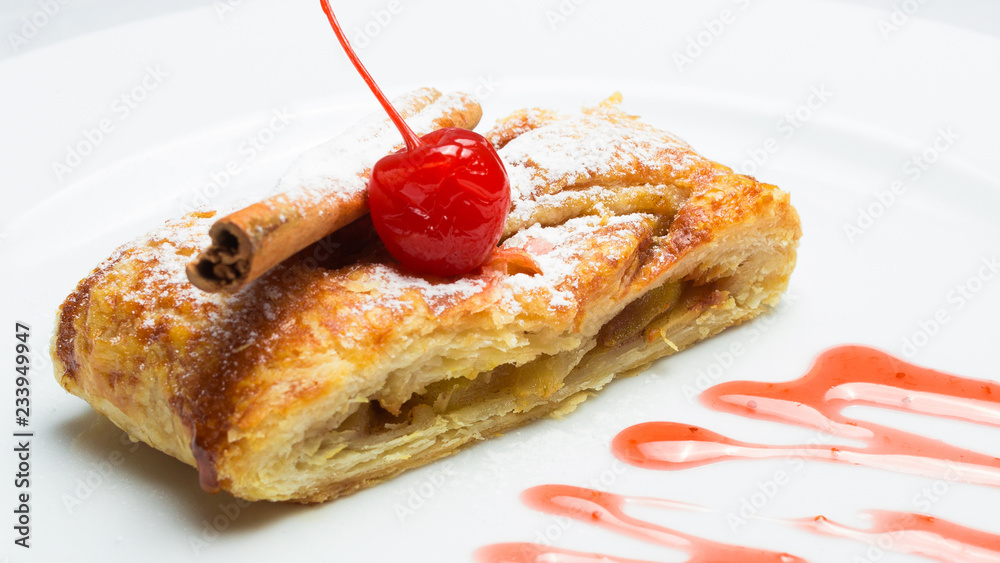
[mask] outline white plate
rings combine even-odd
[[[482,544],[549,539],[562,548],[677,561],[681,554],[577,523],[566,526],[519,503],[521,490],[542,483],[589,485],[595,478],[613,492],[672,498],[715,507],[715,516],[667,517],[681,529],[717,540],[783,550],[817,561],[850,561],[866,554],[867,544],[811,536],[762,521],[733,534],[722,518],[784,462],[736,462],[671,473],[620,467],[611,456],[607,442],[629,424],[652,420],[686,421],[746,440],[793,441],[795,433],[709,411],[685,398],[682,390],[734,343],[750,343],[754,326],[767,329],[726,371],[726,379],[789,380],[802,375],[818,352],[841,343],[865,343],[896,354],[942,308],[950,320],[911,357],[916,363],[970,377],[996,380],[995,344],[1000,338],[1000,277],[982,281],[979,293],[959,311],[948,292],[978,275],[980,261],[1000,254],[1000,191],[993,168],[999,144],[1000,41],[912,17],[884,38],[886,12],[824,1],[742,0],[705,5],[653,2],[507,2],[502,4],[371,2],[339,9],[352,38],[367,27],[372,36],[360,53],[388,93],[418,85],[478,90],[486,110],[485,124],[511,109],[537,104],[569,111],[621,89],[627,109],[687,139],[700,153],[738,168],[765,146],[779,146],[753,174],[792,193],[806,232],[788,298],[774,317],[718,336],[631,379],[616,382],[563,421],[542,421],[345,499],[312,508],[265,504],[239,507],[231,496],[201,493],[193,470],[143,445],[127,444],[118,430],[54,383],[46,351],[55,309],[78,280],[117,246],[177,214],[235,159],[242,171],[211,199],[214,205],[270,189],[294,156],[376,107],[341,53],[316,3],[240,2],[220,17],[215,7],[186,11],[85,36],[0,62],[5,123],[0,143],[3,183],[3,324],[8,329],[0,365],[13,366],[13,326],[17,320],[33,327],[31,550],[13,546],[13,377],[0,378],[3,483],[3,550],[12,561],[92,560],[150,561],[262,559],[462,561]],[[931,480],[884,471],[809,462],[762,512],[781,517],[829,516],[853,524],[860,509],[916,510],[912,500]],[[933,507],[933,514],[1000,534],[995,516],[1000,490],[955,484]],[[868,410],[864,414],[1000,456],[997,431]],[[861,233],[849,239],[844,225],[858,224],[860,208],[879,214],[879,195],[899,179],[907,188]],[[958,136],[916,179],[908,160],[932,146],[941,129]],[[58,178],[51,163],[66,162],[68,146],[87,151],[91,153]],[[279,131],[265,131],[273,111],[287,111],[291,123]],[[704,44],[680,70],[674,56],[692,42]],[[244,144],[249,135],[271,140],[250,159]],[[802,126],[789,129],[786,115],[798,111]],[[883,561],[921,561],[919,557],[890,554]],[[121,95],[143,97],[129,110]],[[102,119],[109,131],[95,142]]]

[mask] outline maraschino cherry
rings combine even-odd
[[[482,135],[460,128],[444,128],[419,137],[411,130],[374,81],[348,42],[327,0],[319,0],[344,50],[404,138],[407,147],[381,159],[373,166],[369,187],[369,209],[375,229],[390,253],[404,265],[419,272],[443,276],[464,274],[482,265],[490,256],[499,241],[510,205],[509,181],[502,161],[490,143]]]

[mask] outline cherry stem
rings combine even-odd
[[[320,0],[322,8],[328,19],[340,43],[351,61],[357,70],[362,76],[367,84],[403,137],[408,150],[413,150],[423,144],[419,138],[407,124],[375,82],[359,58],[347,39],[334,14],[328,0]]]

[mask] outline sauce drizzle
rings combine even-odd
[[[879,510],[861,513],[871,521],[870,529],[859,529],[834,522],[822,516],[806,520],[792,521],[797,527],[820,534],[853,539],[872,545],[884,546],[894,551],[921,555],[943,561],[960,561],[964,563],[983,562],[1000,562],[1000,536],[964,526],[939,518],[920,514]]]
[[[651,498],[629,497],[578,487],[563,485],[544,485],[525,490],[521,499],[530,507],[538,511],[571,518],[638,539],[686,552],[689,556],[688,563],[710,563],[724,561],[738,561],[750,563],[801,563],[803,559],[787,554],[717,542],[654,524],[626,515],[623,507],[629,503],[688,510],[705,511],[701,507],[673,501]],[[493,546],[477,553],[482,562],[523,562],[630,561],[596,554],[567,553],[537,544],[498,544],[509,546],[503,549]]]
[[[476,551],[476,560],[482,563],[657,563],[651,561],[622,558],[603,554],[572,551],[544,545],[531,543],[501,543],[483,547]]]
[[[720,384],[702,393],[701,402],[713,409],[746,417],[815,429],[864,446],[814,444],[783,446],[738,441],[697,426],[672,422],[652,422],[635,425],[621,432],[612,443],[613,453],[625,462],[648,469],[676,470],[736,459],[764,459],[790,456],[873,467],[996,487],[1000,487],[1000,458],[958,447],[914,433],[848,417],[842,413],[849,406],[870,406],[909,412],[1000,428],[1000,395],[994,393],[997,383],[964,378],[912,365],[880,351],[852,344],[824,352],[805,376],[785,384],[741,381]],[[732,561],[792,563],[805,560],[792,555],[716,542],[628,516],[623,509],[628,504],[707,512],[715,510],[665,499],[625,496],[566,485],[543,485],[526,490],[521,498],[531,509],[572,518],[628,536],[685,552],[689,563]],[[851,539],[884,549],[949,561],[1000,563],[1000,536],[928,515],[874,509],[860,514],[872,523],[866,528],[851,527],[820,516],[804,519],[768,519],[774,522],[818,534]],[[480,563],[578,563],[597,562],[648,563],[601,554],[576,552],[533,543],[508,543],[486,546],[475,553]]]
[[[611,444],[615,455],[627,463],[651,469],[676,470],[729,460],[792,457],[853,464],[991,486],[1000,487],[1000,458],[968,450],[917,434],[845,416],[842,411],[849,406],[873,406],[946,418],[1000,428],[1000,393],[993,393],[996,383],[963,378],[909,364],[877,350],[860,346],[842,346],[823,353],[806,376],[792,382],[766,383],[747,381],[726,382],[709,389],[701,395],[701,401],[714,410],[814,429],[842,438],[864,443],[864,447],[805,444],[787,447],[738,441],[697,426],[670,422],[651,422],[632,426],[619,434]]]
[[[715,563],[723,561],[797,563],[806,560],[789,554],[721,543],[677,531],[626,515],[623,509],[628,504],[701,512],[718,512],[704,507],[663,499],[625,496],[565,485],[544,485],[529,489],[521,496],[525,504],[539,511],[582,521],[632,537],[686,552],[689,556],[685,563]],[[883,549],[925,556],[943,561],[961,561],[965,563],[1000,563],[1000,536],[927,515],[892,511],[867,511],[859,515],[872,523],[868,528],[856,528],[833,521],[823,516],[804,519],[769,519],[773,522],[818,534],[851,539]],[[477,560],[481,563],[585,563],[591,562],[648,563],[604,554],[575,552],[534,543],[506,543],[487,546],[476,552]]]

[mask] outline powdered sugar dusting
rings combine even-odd
[[[162,228],[120,248],[101,266],[127,260],[142,264],[142,278],[138,287],[124,298],[141,305],[150,316],[140,321],[150,328],[168,311],[151,305],[166,300],[183,301],[197,307],[206,306],[211,313],[208,320],[209,330],[220,330],[219,315],[234,296],[220,293],[207,293],[196,288],[187,280],[185,269],[191,254],[209,242],[207,231],[215,218],[207,214],[192,214],[165,224]],[[526,248],[542,269],[542,275],[515,274],[504,278],[501,298],[516,314],[517,296],[540,290],[549,292],[551,308],[575,307],[575,275],[580,262],[589,258],[580,255],[581,245],[599,229],[639,221],[643,215],[634,214],[607,218],[587,217],[572,219],[559,226],[544,227],[536,225],[506,240],[503,246]],[[377,305],[403,314],[413,308],[412,298],[418,296],[436,316],[452,306],[484,292],[490,285],[490,274],[438,281],[402,271],[398,265],[376,263],[367,265],[362,279],[352,282],[347,275],[342,283],[357,295],[357,309],[361,314]],[[267,301],[261,300],[262,314],[268,318],[275,316],[275,312],[266,310]],[[329,275],[338,276],[344,275],[332,270]],[[262,279],[260,283],[275,283]]]
[[[161,228],[120,247],[108,258],[97,267],[97,271],[105,271],[115,268],[120,262],[130,262],[137,265],[125,271],[134,271],[140,273],[131,284],[131,290],[121,296],[122,303],[135,305],[134,309],[141,316],[138,320],[138,327],[150,330],[163,325],[167,318],[184,316],[176,307],[163,307],[156,305],[162,303],[186,303],[195,307],[216,310],[225,303],[226,295],[208,293],[195,288],[188,280],[185,269],[187,264],[200,249],[210,243],[209,229],[214,220],[213,214],[199,212],[169,221]]]
[[[702,159],[682,140],[637,121],[613,109],[614,114],[596,113],[555,121],[527,132],[510,141],[499,153],[506,166],[512,187],[512,203],[511,220],[528,225],[546,197],[578,185],[586,187],[598,181],[609,185],[623,181],[635,181],[644,175],[668,176],[685,170]],[[545,205],[558,204],[558,201],[547,201]],[[670,158],[665,158],[663,153],[669,153]]]
[[[187,278],[185,270],[187,263],[191,261],[193,255],[211,242],[208,232],[216,217],[200,213],[169,221],[161,229],[151,232],[133,243],[134,247],[131,257],[137,261],[149,263],[151,267],[143,274],[151,286],[161,286],[165,294],[169,287],[174,294],[186,299],[202,301],[219,301],[223,295],[204,292],[194,287]]]
[[[487,285],[486,279],[478,277],[465,277],[450,281],[432,282],[425,278],[401,272],[396,266],[384,264],[372,264],[366,270],[366,275],[361,289],[371,291],[372,299],[362,303],[360,308],[363,312],[379,305],[402,313],[413,306],[405,297],[408,292],[416,291],[434,314],[439,315],[456,301],[465,300],[484,290]],[[347,286],[353,285],[348,281]]]
[[[633,223],[643,220],[643,214],[630,214],[605,218],[593,216],[582,217],[571,219],[560,225],[543,227],[537,224],[516,234],[505,241],[503,246],[513,248],[522,248],[527,249],[541,269],[541,275],[531,276],[524,274],[517,274],[509,278],[510,285],[515,292],[522,292],[546,288],[552,291],[551,307],[555,308],[575,306],[576,273],[580,262],[590,258],[580,255],[580,243],[593,236],[597,230]],[[619,245],[611,244],[612,248]]]
[[[498,287],[495,271],[469,275],[452,280],[438,280],[408,273],[395,264],[366,264],[358,280],[332,270],[325,274],[354,294],[352,308],[362,314],[376,307],[405,315],[422,301],[435,316],[494,287],[507,312],[518,313],[520,300],[543,294],[551,310],[576,307],[576,285],[581,263],[595,259],[584,252],[598,229],[603,229],[605,253],[629,246],[608,239],[630,236],[632,229],[605,229],[649,219],[641,213],[609,217],[591,216],[572,218],[558,225],[527,227],[506,240],[502,246],[525,249],[542,270],[537,276],[520,273],[504,276]],[[618,113],[592,113],[573,118],[558,118],[513,139],[500,151],[510,175],[514,203],[512,213],[529,217],[534,205],[555,206],[567,195],[589,189],[604,189],[593,181],[639,174],[644,166],[659,165],[683,169],[699,159],[684,142]],[[170,315],[170,303],[187,302],[205,313],[209,331],[219,331],[232,295],[205,293],[189,283],[184,269],[196,253],[210,243],[208,231],[219,215],[195,213],[167,223],[164,227],[118,250],[105,264],[125,259],[142,263],[143,276],[128,299],[144,303],[145,315]],[[281,180],[277,189],[288,193],[290,199],[327,198],[340,193],[349,198],[366,190],[366,171],[375,161],[403,144],[390,121],[376,113],[338,138],[304,154]],[[437,118],[464,104],[462,94],[444,95],[418,112],[419,97],[435,95],[427,89],[410,96],[401,106],[409,124],[420,134],[434,129]],[[257,283],[263,298],[254,304],[269,321],[279,316],[267,301],[269,286],[280,282],[265,279]],[[156,318],[146,318],[143,325],[155,326]],[[614,261],[624,257],[604,255],[600,258]],[[671,151],[672,159],[663,159],[663,150]]]
[[[197,212],[168,222],[162,227],[121,247],[101,265],[102,269],[124,260],[141,264],[142,277],[125,299],[144,306],[139,308],[154,316],[169,314],[168,309],[153,305],[165,300],[182,301],[199,308],[206,306],[212,311],[222,311],[233,296],[223,293],[208,293],[195,288],[186,277],[186,265],[203,249],[212,244],[208,232],[214,222],[226,213]],[[276,191],[283,194],[285,201],[296,205],[301,213],[310,208],[309,202],[357,199],[366,192],[368,171],[377,160],[401,147],[404,141],[384,112],[374,113],[332,140],[303,154],[278,183]],[[418,136],[437,129],[437,122],[455,110],[468,106],[468,97],[459,93],[442,95],[431,89],[421,89],[393,102]],[[433,284],[423,279],[392,273],[392,268],[380,267],[385,288],[403,289],[409,287],[419,289],[432,307],[443,308],[448,295],[463,297],[479,287],[474,284]],[[140,322],[152,327],[157,321],[152,316]],[[337,204],[326,205],[313,207],[321,213]],[[275,315],[265,307],[261,312],[267,317]],[[393,296],[387,295],[383,302],[392,301]]]
[[[297,206],[300,212],[305,212],[311,203],[356,200],[363,197],[367,187],[368,172],[379,159],[400,149],[404,144],[402,137],[383,111],[379,110],[331,140],[304,153],[280,180],[275,192],[283,194],[285,202]],[[393,102],[410,127],[420,136],[437,129],[435,122],[451,111],[466,104],[466,96],[456,93],[441,95],[430,89],[421,89]],[[435,100],[418,111],[420,104],[429,99]],[[322,206],[318,208],[319,213],[330,212]]]

